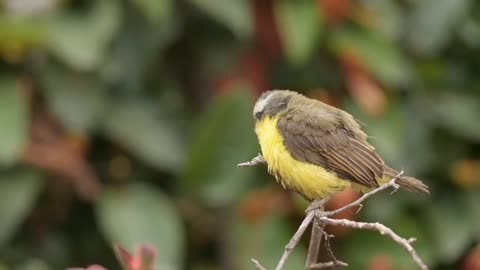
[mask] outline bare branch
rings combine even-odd
[[[391,229],[380,223],[357,222],[345,219],[332,219],[327,217],[320,214],[319,219],[323,221],[327,224],[346,227],[359,229],[363,229],[377,231],[382,235],[386,235],[390,237],[394,241],[400,245],[409,252],[411,256],[418,266],[423,270],[428,270],[428,268],[418,255],[414,248],[410,245],[416,240],[413,238],[407,239],[403,238],[398,235]]]
[[[338,267],[348,267],[347,263],[336,259],[330,247],[328,236],[323,229],[324,224],[338,226],[376,231],[383,235],[386,235],[401,246],[408,251],[411,256],[418,266],[423,270],[428,270],[427,266],[418,255],[412,245],[416,238],[405,239],[399,236],[391,229],[380,223],[357,222],[346,219],[333,219],[329,217],[356,206],[362,206],[363,202],[370,197],[379,192],[391,188],[398,191],[399,185],[395,182],[403,173],[402,171],[389,182],[365,194],[357,200],[348,205],[333,211],[324,212],[322,201],[318,200],[311,203],[307,209],[307,214],[303,221],[290,241],[286,246],[283,254],[279,261],[275,270],[282,270],[288,258],[298,243],[310,223],[314,220],[312,229],[312,233],[307,260],[306,269],[324,269]],[[316,263],[320,243],[322,235],[326,237],[326,248],[332,261],[321,263]],[[249,162],[239,164],[239,166],[254,166],[261,163],[266,163],[260,154]],[[252,261],[258,270],[267,270],[257,261],[253,258]]]
[[[260,264],[256,259],[252,258],[251,257],[251,261],[254,263],[255,267],[256,270],[268,270]]]
[[[325,232],[324,234],[325,240],[325,246],[328,254],[333,261],[338,261],[333,252],[330,245],[330,238],[334,236],[329,234]]]
[[[295,247],[298,243],[305,231],[308,227],[315,215],[314,211],[308,213],[302,222],[297,231],[292,238],[288,244],[286,245],[285,250],[275,270],[282,270],[288,258]]]
[[[325,269],[337,267],[348,267],[348,264],[344,262],[337,260],[333,261],[323,263],[319,263],[309,266],[308,270],[309,269]]]
[[[403,174],[403,171],[399,173],[386,184],[382,185],[379,187],[367,193],[363,194],[360,198],[353,202],[340,208],[333,211],[328,211],[323,214],[326,216],[333,216],[337,214],[347,210],[354,207],[359,206],[360,208],[363,207],[362,203],[367,199],[379,192],[380,192],[387,189],[391,187],[395,190],[398,190],[399,186],[395,181]]]
[[[318,256],[322,239],[322,238],[324,234],[323,228],[326,224],[319,222],[319,218],[314,218],[312,225],[312,229],[306,262],[306,268],[308,268],[312,265],[316,264],[318,259]]]
[[[255,166],[261,164],[265,164],[266,162],[262,155],[260,154],[259,154],[250,161],[237,164],[237,166],[242,167],[250,167]]]

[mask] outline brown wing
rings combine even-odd
[[[284,115],[278,123],[278,128],[284,139],[284,144],[294,158],[301,161],[319,165],[329,170],[334,172],[343,179],[353,181],[370,188],[378,187],[377,178],[382,177],[384,170],[384,162],[375,152],[373,147],[366,142],[366,135],[359,130],[358,123],[354,123],[358,126],[351,126],[351,121],[355,121],[352,116],[341,111],[330,113],[316,110],[310,107],[309,109],[296,109],[294,113],[291,111]]]

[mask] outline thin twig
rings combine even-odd
[[[428,270],[428,268],[418,255],[414,248],[410,245],[416,240],[413,238],[407,239],[403,238],[396,234],[393,230],[378,222],[374,223],[362,222],[358,222],[345,219],[332,219],[325,216],[318,216],[319,219],[323,221],[327,224],[346,227],[359,229],[363,229],[377,231],[382,235],[386,235],[390,237],[394,241],[400,245],[409,252],[411,256],[418,266],[423,270]]]
[[[312,230],[310,238],[310,241],[307,254],[306,264],[306,268],[310,267],[309,266],[317,263],[321,242],[323,237],[323,232],[324,234],[323,228],[326,224],[319,222],[319,219],[315,218],[314,219],[312,225]]]
[[[325,227],[325,223],[320,222],[319,218],[314,217],[312,225],[312,232],[310,238],[310,243],[308,246],[307,260],[304,267],[308,268],[312,265],[317,263],[318,257],[318,253],[320,249],[320,245],[322,244],[322,238],[325,231],[322,229]],[[325,211],[325,204],[328,200],[314,200],[307,208],[306,212],[321,212]]]
[[[330,238],[334,236],[333,235],[331,236],[327,233],[325,231],[324,235],[325,239],[325,244],[326,250],[328,254],[333,261],[338,261],[333,252],[330,245]]]
[[[256,259],[252,258],[251,257],[251,261],[254,263],[255,267],[256,270],[268,270],[260,264]]]
[[[318,254],[318,246],[321,241],[321,236],[326,233],[322,230],[316,231],[321,226],[325,224],[359,229],[363,229],[377,231],[381,234],[389,236],[394,241],[407,250],[420,269],[424,270],[428,270],[427,266],[418,255],[412,245],[416,238],[405,239],[399,236],[391,229],[380,223],[357,222],[345,219],[336,219],[328,218],[332,216],[356,206],[362,207],[362,202],[377,193],[385,190],[391,187],[396,191],[399,189],[399,185],[395,182],[403,173],[403,171],[392,178],[388,183],[377,188],[365,194],[355,201],[337,210],[325,212],[322,208],[313,208],[309,207],[306,216],[290,241],[286,246],[285,250],[276,267],[275,270],[282,270],[288,258],[313,219],[315,219],[312,230],[312,238],[310,244],[307,262],[307,269],[323,269],[337,267],[347,267],[347,263],[337,260],[331,250],[328,240],[326,240],[327,250],[334,261],[319,263],[311,263],[316,261]],[[266,163],[262,155],[260,154],[248,162],[241,163],[236,166],[244,167],[248,167]],[[252,258],[252,262],[254,263],[257,270],[268,270],[256,260]],[[320,234],[320,240],[316,239]]]
[[[325,217],[326,216],[333,216],[356,206],[362,207],[362,204],[364,201],[377,193],[387,189],[391,187],[395,190],[399,189],[399,185],[395,182],[403,173],[403,171],[402,171],[399,173],[386,184],[382,185],[379,187],[373,190],[362,195],[360,198],[353,202],[338,209],[331,211],[324,212]]]
[[[282,270],[288,258],[295,247],[298,243],[305,231],[308,227],[315,215],[314,211],[308,213],[304,219],[294,235],[288,244],[286,245],[285,250],[275,269],[276,270]]]
[[[318,263],[310,266],[309,269],[325,269],[337,267],[348,267],[348,264],[344,262],[337,260],[333,261],[321,263]]]
[[[250,161],[237,164],[237,166],[242,167],[250,167],[255,166],[261,164],[265,164],[266,162],[262,155],[260,154],[259,154],[251,160]]]

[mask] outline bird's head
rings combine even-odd
[[[258,99],[255,104],[253,112],[253,115],[256,121],[261,121],[265,116],[273,117],[287,109],[289,103],[293,97],[301,95],[293,91],[285,90],[272,90],[263,93]]]

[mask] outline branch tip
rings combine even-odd
[[[250,167],[255,166],[261,164],[265,164],[266,162],[262,155],[260,154],[259,153],[256,157],[252,158],[252,160],[245,162],[237,164],[238,167]]]

